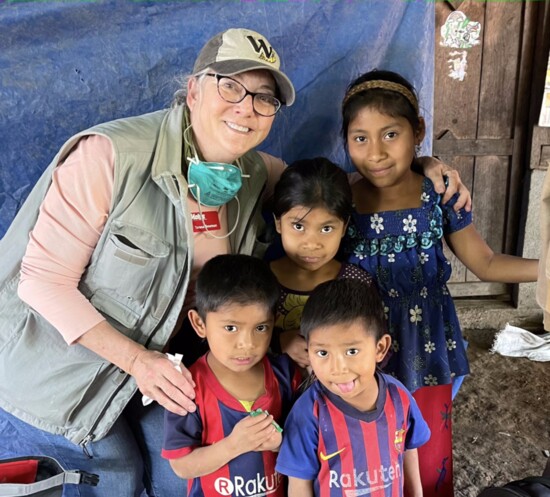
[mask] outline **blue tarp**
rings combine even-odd
[[[340,136],[339,107],[346,85],[361,73],[372,68],[396,70],[409,79],[420,93],[421,107],[429,125],[432,115],[433,97],[434,2],[427,0],[263,0],[99,1],[19,2],[0,1],[0,236],[4,234],[19,207],[62,143],[75,133],[97,123],[167,107],[178,85],[176,77],[188,74],[200,47],[213,35],[229,27],[246,27],[264,34],[280,54],[285,71],[296,85],[297,97],[295,105],[282,111],[277,117],[271,134],[261,148],[290,162],[295,159],[323,155],[349,168]],[[424,151],[430,151],[431,141],[425,144]]]

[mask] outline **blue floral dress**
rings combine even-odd
[[[384,371],[398,378],[411,391],[426,386],[450,384],[453,377],[463,376],[469,373],[468,361],[455,308],[446,284],[451,274],[451,265],[444,255],[442,239],[444,235],[461,230],[471,223],[471,214],[463,210],[456,214],[452,207],[456,200],[455,196],[447,205],[441,205],[441,197],[435,191],[431,180],[424,179],[422,189],[422,207],[405,210],[379,212],[371,214],[354,214],[345,242],[349,262],[359,265],[375,277],[384,303],[389,332],[392,338],[392,347]]]

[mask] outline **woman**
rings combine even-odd
[[[230,29],[209,40],[199,54],[187,87],[186,102],[167,110],[99,125],[72,137],[60,150],[27,200],[0,244],[4,262],[0,271],[0,423],[0,457],[43,453],[57,458],[64,465],[100,474],[100,486],[81,488],[82,495],[123,497],[141,495],[144,485],[149,495],[183,495],[184,485],[160,457],[163,407],[180,415],[193,411],[194,383],[185,367],[180,374],[163,352],[193,303],[193,281],[203,262],[220,253],[261,253],[261,246],[256,242],[261,225],[261,204],[284,166],[282,160],[252,150],[266,138],[280,105],[291,105],[296,97],[290,80],[281,72],[278,54],[262,35],[246,29]],[[158,402],[146,408],[141,405],[142,394]],[[440,165],[432,168],[440,178]]]

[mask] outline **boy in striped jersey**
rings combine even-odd
[[[279,293],[277,280],[265,262],[252,256],[238,255],[220,255],[206,262],[198,277],[196,287],[196,309],[189,312],[190,321],[198,335],[207,341],[210,350],[190,368],[195,384],[197,410],[183,417],[165,410],[163,457],[167,458],[176,474],[188,480],[188,495],[193,497],[226,496],[236,497],[285,496],[285,490],[282,477],[275,469],[276,456],[282,437],[278,423],[282,423],[289,410],[301,378],[300,373],[287,355],[273,358],[266,355],[270,343]]]
[[[377,366],[384,358],[391,344],[391,338],[385,331],[384,309],[377,291],[373,286],[357,280],[334,280],[318,285],[305,305],[301,325],[301,332],[306,338],[311,366],[317,379],[296,402],[285,424],[285,435],[277,461],[276,470],[289,476],[289,497],[352,497],[366,495],[370,497],[402,497],[404,487],[408,497],[421,497],[422,493],[416,448],[424,444],[429,438],[430,432],[413,398],[401,383],[377,370]]]

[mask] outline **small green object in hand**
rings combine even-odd
[[[269,415],[269,413],[260,408],[257,409],[252,411],[248,414],[253,417],[257,416],[263,413]],[[272,424],[279,433],[283,433],[283,430],[279,425],[278,423],[273,420]]]

